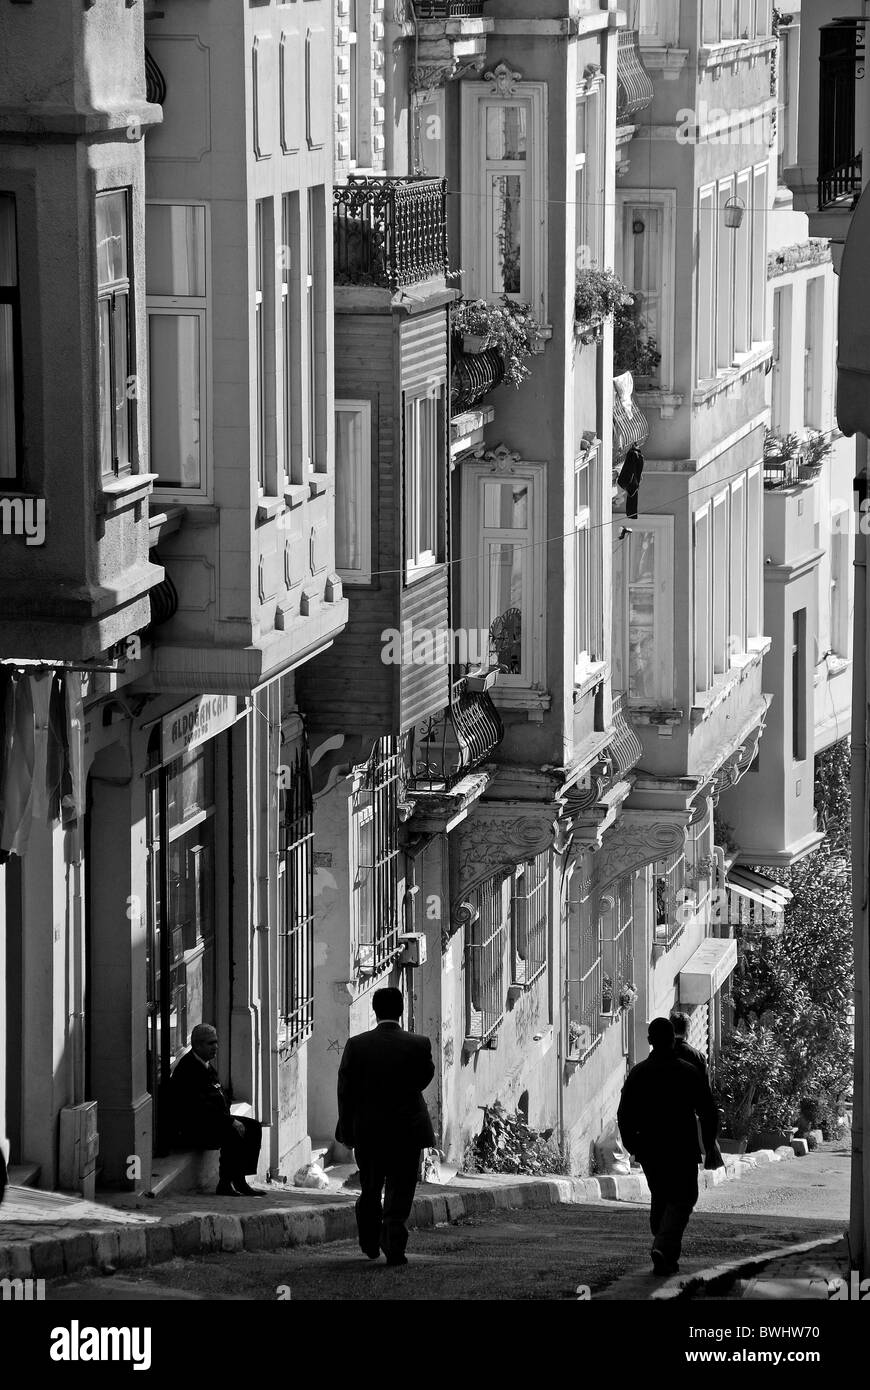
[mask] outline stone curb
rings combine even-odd
[[[300,1209],[269,1209],[241,1214],[217,1212],[181,1213],[144,1226],[108,1227],[92,1231],[76,1229],[0,1244],[0,1278],[56,1278],[93,1269],[104,1272],[153,1265],[179,1257],[213,1253],[270,1250],[353,1238],[356,1232],[354,1209],[350,1201]],[[445,1186],[443,1190],[417,1193],[409,1222],[420,1229],[502,1210],[528,1209],[601,1200],[640,1202],[650,1198],[646,1179],[640,1174],[588,1178],[550,1177],[512,1183],[485,1185],[485,1177],[478,1188]],[[705,1188],[740,1176],[758,1163],[794,1157],[790,1146],[774,1154],[767,1150],[744,1156],[730,1156],[726,1168],[698,1175]]]
[[[822,1251],[842,1244],[844,1238],[843,1234],[788,1246],[740,1260],[721,1264],[692,1274],[683,1280],[676,1275],[650,1294],[650,1301],[669,1301],[680,1298],[687,1299],[692,1297],[698,1290],[724,1278],[736,1278],[755,1274],[770,1264],[790,1257]]]

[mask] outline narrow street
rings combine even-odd
[[[633,1203],[599,1202],[494,1216],[411,1233],[408,1267],[397,1270],[366,1260],[350,1240],[284,1251],[180,1259],[142,1272],[128,1271],[121,1277],[54,1282],[48,1291],[48,1299],[280,1299],[336,1301],[475,1300],[576,1300],[578,1285],[587,1284],[593,1299],[626,1275],[648,1269],[647,1208]],[[848,1214],[849,1153],[845,1146],[835,1145],[801,1159],[757,1168],[743,1178],[703,1193],[687,1233],[680,1272],[689,1273],[724,1262],[840,1233]]]

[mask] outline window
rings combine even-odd
[[[599,916],[591,911],[589,882],[578,882],[576,876],[569,889],[568,907],[568,976],[566,983],[568,1002],[568,1024],[567,1055],[573,1060],[580,1061],[597,1045],[602,1034],[601,1012],[603,967],[601,922]]]
[[[791,675],[792,679],[792,753],[794,761],[804,761],[806,757],[807,690],[806,629],[806,608],[793,612],[792,653]]]
[[[733,344],[735,353],[740,354],[747,352],[751,345],[751,226],[748,211],[744,215],[740,227],[729,233],[734,244],[733,323]],[[751,203],[751,171],[745,170],[736,176],[736,196],[747,211]]]
[[[734,233],[725,225],[724,212],[726,204],[734,192],[734,181],[730,178],[718,183],[718,231],[716,297],[715,315],[716,319],[716,363],[719,370],[726,370],[732,366],[734,351],[733,318],[734,286]]]
[[[729,576],[729,623],[728,656],[746,651],[746,568],[747,554],[746,535],[745,490],[744,479],[733,480],[730,490],[730,555],[726,572]]]
[[[753,174],[753,194],[751,220],[752,263],[751,278],[751,333],[753,342],[761,342],[765,339],[766,316],[767,260],[766,231],[769,212],[767,190],[768,171],[766,164],[755,168]]]
[[[546,970],[549,920],[548,905],[549,881],[549,851],[545,850],[533,858],[519,865],[512,876],[511,931],[512,965],[512,983],[528,988]]]
[[[350,165],[355,166],[359,160],[359,86],[358,10],[361,0],[348,0],[348,13],[347,20],[349,111],[348,141]]]
[[[704,44],[713,44],[729,40],[753,38],[755,18],[753,14],[753,6],[762,14],[769,0],[703,0],[702,31],[702,40]],[[758,34],[766,32],[766,28],[758,28]]]
[[[614,686],[627,694],[630,705],[668,704],[673,699],[673,517],[641,517],[632,521],[630,534],[614,547]]]
[[[824,277],[817,274],[808,280],[806,286],[804,364],[804,404],[803,409],[804,425],[816,429],[822,429],[822,380],[824,329]]]
[[[148,319],[150,444],[152,470],[158,474],[158,488],[202,495],[207,491],[206,463],[208,355],[206,261],[206,209],[203,205],[151,203],[146,208],[146,283]]]
[[[686,864],[684,851],[679,851],[654,864],[652,875],[652,921],[654,925],[654,944],[666,950],[673,946],[681,935],[686,924],[688,914],[685,909],[684,887]]]
[[[430,391],[417,395],[406,394],[404,409],[405,440],[404,445],[406,577],[410,581],[420,577],[422,572],[443,560],[443,544],[445,469],[444,387],[434,394]]]
[[[300,340],[300,296],[299,277],[300,255],[299,218],[299,195],[295,191],[282,196],[281,296],[282,376],[284,457],[284,481],[290,485],[305,482],[301,466],[301,440],[297,421],[298,375],[301,353]]]
[[[575,217],[576,250],[575,265],[577,270],[587,268],[601,261],[604,152],[603,148],[602,103],[604,93],[601,79],[591,87],[584,86],[578,95],[576,106],[576,159],[575,190],[577,203]]]
[[[14,482],[19,476],[21,425],[21,335],[15,199],[10,193],[0,193],[0,483]]]
[[[467,909],[471,919],[467,924],[465,949],[467,1036],[486,1042],[495,1034],[504,1016],[505,1003],[504,962],[511,876],[501,875],[490,879],[470,894]]]
[[[791,323],[792,289],[790,285],[773,289],[772,333],[773,337],[773,370],[771,424],[773,431],[784,435],[788,431],[790,418],[789,399],[791,380]]]
[[[129,192],[123,189],[98,194],[96,198],[96,239],[98,306],[99,435],[101,471],[103,475],[119,475],[131,468],[131,434],[136,393],[132,345],[129,216]]]
[[[699,197],[698,303],[697,332],[697,376],[700,381],[716,375],[715,304],[717,224],[715,186],[701,190]]]
[[[665,47],[674,45],[678,42],[679,20],[679,0],[638,0],[636,19],[641,47]]]
[[[712,684],[713,665],[711,570],[711,507],[709,501],[693,513],[693,583],[695,690],[699,692],[707,690]]]
[[[399,888],[398,803],[401,758],[394,738],[384,735],[377,743],[350,804],[351,826],[352,931],[357,953],[357,967],[360,974],[371,975],[384,968],[397,953],[400,925]]]
[[[313,800],[307,754],[303,746],[295,756],[289,786],[281,789],[278,913],[278,1042],[284,1049],[296,1045],[312,1032],[314,1019],[314,849]]]
[[[257,476],[261,492],[267,492],[266,456],[267,450],[266,397],[267,355],[266,330],[266,306],[264,302],[264,289],[267,255],[265,244],[266,233],[265,200],[257,200],[255,208],[255,281],[254,314],[257,446]]]
[[[590,499],[590,473],[588,460],[584,459],[575,463],[574,486],[574,551],[575,563],[574,586],[574,652],[575,682],[582,682],[587,674],[593,651],[591,633],[592,623]]]
[[[633,985],[633,874],[626,874],[619,879],[600,900],[599,909],[604,950],[604,970],[611,983],[611,999],[614,1010],[619,1007],[619,996],[622,986]],[[606,995],[606,981],[602,990]]]
[[[746,627],[748,640],[759,638],[762,634],[763,622],[762,599],[763,590],[762,571],[763,497],[761,467],[757,465],[748,471],[746,482]]]
[[[646,194],[617,192],[617,202],[622,214],[618,218],[618,255],[624,283],[640,297],[640,313],[644,323],[643,338],[655,338],[662,361],[651,378],[653,384],[667,391],[673,384],[673,314],[676,192],[658,190]]]
[[[463,192],[461,196],[462,260],[467,295],[493,299],[506,296],[530,303],[534,315],[544,322],[546,295],[546,86],[541,83],[517,83],[503,96],[494,95],[491,84],[468,82],[461,86],[463,120],[462,141]]]
[[[307,264],[305,316],[307,339],[307,429],[309,468],[317,474],[327,471],[327,447],[325,423],[326,387],[328,376],[326,328],[326,286],[324,270],[325,220],[325,188],[321,186],[308,190],[307,239]]]
[[[336,401],[335,556],[336,569],[345,583],[366,583],[371,581],[371,402],[362,400]]]
[[[846,511],[841,513],[832,528],[831,537],[830,620],[830,644],[836,654],[842,657],[848,657],[850,649],[849,578],[851,571],[851,547],[848,529],[850,514]]]
[[[723,674],[730,667],[727,638],[728,632],[728,578],[729,566],[727,489],[713,499],[713,543],[711,585],[712,593],[713,674]]]
[[[790,31],[784,28],[779,30],[776,80],[777,86],[777,181],[780,185],[784,183],[784,169],[791,161],[792,146],[793,142],[791,128],[792,124],[790,94]]]
[[[466,629],[488,628],[495,660],[506,672],[500,679],[499,687],[542,688],[546,672],[545,598],[545,523],[546,507],[544,465],[518,463],[514,473],[499,477],[489,464],[463,464],[462,553],[470,558],[463,567],[464,612]]]
[[[585,91],[577,97],[575,108],[575,202],[574,206],[575,224],[575,271],[589,267],[594,259],[590,249],[589,234],[590,209],[588,204],[587,183],[587,99]]]

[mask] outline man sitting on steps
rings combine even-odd
[[[218,1047],[217,1031],[212,1025],[200,1024],[192,1029],[190,1050],[178,1061],[170,1078],[169,1091],[177,1141],[180,1147],[198,1149],[220,1148],[219,1182],[216,1191],[218,1195],[260,1197],[264,1194],[249,1186],[246,1175],[257,1171],[262,1134],[261,1123],[250,1118],[234,1117],[213,1063]]]

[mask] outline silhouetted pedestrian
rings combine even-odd
[[[651,1193],[650,1225],[653,1237],[651,1256],[656,1274],[677,1273],[683,1234],[698,1198],[698,1167],[701,1157],[697,1131],[700,1120],[707,1169],[721,1167],[723,1162],[716,1143],[719,1116],[706,1076],[694,1065],[676,1057],[674,1027],[668,1018],[656,1018],[649,1024],[648,1037],[652,1051],[649,1057],[632,1068],[624,1085],[617,1118],[625,1148],[641,1162]]]
[[[431,1121],[422,1093],[434,1077],[434,1065],[429,1038],[408,1033],[401,1026],[403,999],[400,989],[389,987],[374,992],[372,1004],[378,1023],[374,1030],[347,1039],[338,1074],[338,1122],[335,1139],[354,1150],[361,1180],[361,1194],[355,1205],[360,1247],[369,1258],[377,1259],[382,1249],[388,1265],[406,1265],[407,1221],[413,1201],[421,1150],[436,1143]]]
[[[674,1029],[675,1037],[675,1053],[678,1058],[697,1067],[706,1079],[708,1075],[707,1060],[701,1052],[689,1044],[687,1040],[689,1020],[685,1013],[678,1011],[673,1011],[670,1015],[670,1021]]]

